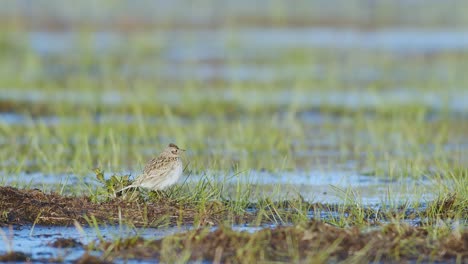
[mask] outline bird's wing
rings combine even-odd
[[[154,179],[155,177],[157,178],[165,175],[174,167],[172,166],[168,166],[171,161],[159,156],[152,159],[147,163],[144,169],[144,173],[138,177],[145,181],[149,179]]]
[[[145,166],[144,170],[144,174],[148,175],[153,173],[155,171],[159,170],[159,169],[164,167],[163,164],[163,163],[168,162],[162,157],[160,156],[152,158],[150,161],[149,160]]]

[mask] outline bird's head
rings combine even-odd
[[[171,142],[165,150],[165,152],[171,156],[176,157],[178,157],[186,150],[182,149],[181,149],[176,145],[172,143]]]

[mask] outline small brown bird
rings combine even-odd
[[[176,144],[170,143],[160,155],[147,162],[143,174],[137,177],[135,181],[130,185],[117,192],[132,188],[140,187],[152,190],[162,190],[176,183],[182,174],[183,172],[183,165],[180,157],[181,153],[186,150],[180,149]]]

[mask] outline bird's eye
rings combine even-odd
[[[172,154],[176,155],[177,154],[177,150],[173,150],[172,153]]]

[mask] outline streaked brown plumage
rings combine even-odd
[[[184,150],[172,143],[171,142],[160,155],[148,161],[144,169],[143,174],[137,177],[135,181],[130,185],[120,190],[119,192],[131,188],[140,187],[152,190],[162,190],[176,183],[182,174],[183,167],[180,155]]]

